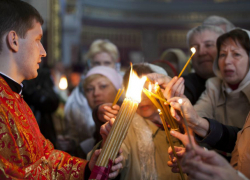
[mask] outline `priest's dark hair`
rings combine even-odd
[[[27,3],[23,1],[19,0],[1,0],[0,3],[0,54],[2,50],[2,45],[3,41],[5,41],[3,38],[4,34],[9,32],[10,31],[15,31],[20,38],[25,38],[25,36],[28,30],[32,29],[34,25],[34,22],[38,22],[42,25],[44,21],[40,14],[39,13],[34,7]]]

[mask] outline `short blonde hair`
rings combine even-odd
[[[86,56],[86,59],[92,61],[95,55],[99,53],[104,52],[108,53],[112,58],[114,62],[117,62],[119,58],[119,54],[117,46],[108,40],[101,39],[97,39],[92,43],[88,52]]]

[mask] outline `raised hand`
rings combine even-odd
[[[147,74],[148,79],[152,81],[153,83],[157,83],[159,84],[162,89],[163,87],[163,93],[166,99],[168,99],[175,96],[180,97],[182,97],[184,93],[185,86],[184,85],[184,80],[181,76],[181,78],[176,77],[172,78],[168,76],[160,74],[154,73],[149,73],[151,74]]]
[[[171,109],[171,113],[172,115],[178,122],[183,123],[183,117],[184,115],[187,121],[189,129],[190,127],[194,132],[194,133],[202,137],[204,137],[207,135],[209,128],[209,124],[207,120],[198,116],[194,108],[188,99],[183,97],[182,100],[182,105],[183,113],[181,110],[181,106],[178,102],[178,100],[181,98],[176,97],[175,97],[168,100],[170,103]]]
[[[215,152],[213,151],[209,151],[197,146],[193,149],[188,145],[186,148],[186,152],[183,158],[182,157],[182,162],[181,164],[184,172],[188,173],[190,179],[196,180],[200,179],[205,180],[242,180],[242,179],[238,174],[234,168],[221,156]]]
[[[172,149],[171,146],[168,148],[169,158],[170,160],[168,162],[168,166],[171,167],[172,167],[172,172],[177,173],[179,173],[180,172],[178,166],[176,157],[175,157]],[[178,147],[174,146],[177,157],[179,161],[180,162],[183,157],[185,153],[185,148],[183,147]]]
[[[111,128],[114,123],[115,119],[113,117],[111,120],[102,125],[100,129],[100,133],[103,139],[102,146],[103,146],[111,129]]]
[[[103,122],[106,122],[112,119],[113,117],[115,120],[117,113],[118,115],[118,112],[120,108],[120,106],[116,104],[117,105],[112,106],[112,103],[107,103],[100,105],[98,109],[98,119]]]
[[[168,99],[169,99],[173,97],[183,97],[185,87],[184,84],[184,80],[181,76],[181,78],[175,77],[171,79],[167,84],[163,93],[165,98]]]

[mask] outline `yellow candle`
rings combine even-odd
[[[173,119],[172,115],[171,115],[169,107],[167,107],[164,103],[160,101],[161,104],[163,108],[163,114],[165,114],[167,118],[168,122],[169,126],[170,124],[171,129],[178,131],[179,130],[177,122]],[[164,97],[164,96],[161,90],[159,85],[156,82],[155,86],[155,90],[158,96],[165,98]]]
[[[106,167],[106,169],[108,165],[110,160],[114,160],[125,137],[128,129],[136,111],[138,106],[138,104],[141,100],[141,94],[143,87],[144,84],[146,80],[146,77],[139,78],[136,74],[136,73],[131,70],[128,88],[126,93],[126,97],[122,104],[121,108],[119,111],[115,121],[109,133],[105,143],[100,154],[96,163],[95,170],[92,171],[91,178],[89,179],[96,179],[97,176],[96,171],[98,171],[99,167]],[[122,93],[121,90],[116,97],[115,101],[119,99],[119,95],[123,94]],[[100,178],[99,175],[101,174],[98,174],[98,178]]]
[[[179,161],[177,157],[176,150],[175,152],[174,146],[172,141],[171,136],[166,123],[164,119],[163,115],[161,111],[159,111],[159,115],[163,124],[167,137],[173,152],[175,157],[176,157],[179,170],[180,170],[181,179],[184,180],[185,180],[182,169],[180,165]]]
[[[122,89],[119,89],[113,102],[112,105],[113,106],[116,104],[123,93],[124,91],[124,89],[120,90]]]
[[[116,103],[116,100],[119,95],[121,89],[119,89],[112,104],[113,107]]]
[[[153,96],[161,101],[165,102],[163,103],[168,103],[169,104],[166,99],[163,98],[156,94],[154,94],[154,93],[149,91],[145,88],[144,87],[143,91],[147,91],[148,93],[149,94]]]
[[[162,109],[162,108],[158,102],[157,102],[155,98],[151,96],[152,94],[144,88],[143,91],[146,95],[156,107],[158,109]]]
[[[186,68],[192,58],[196,51],[196,50],[193,46],[191,49],[192,53],[191,57],[189,59],[186,63],[179,75],[178,77],[180,77]]]

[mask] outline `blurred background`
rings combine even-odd
[[[68,82],[68,93],[79,83],[81,74],[88,69],[88,61],[84,58],[91,43],[96,39],[108,39],[116,45],[117,45],[120,53],[120,65],[122,69],[128,66],[130,62],[151,62],[159,59],[163,51],[170,48],[178,48],[184,51],[188,56],[188,49],[186,43],[186,34],[189,29],[201,24],[204,19],[211,15],[218,15],[226,18],[238,27],[250,29],[250,0],[38,0],[24,0],[31,4],[39,10],[45,20],[43,27],[44,32],[43,43],[47,52],[48,56],[43,59],[44,64],[67,76]],[[59,86],[59,80],[55,81]]]

